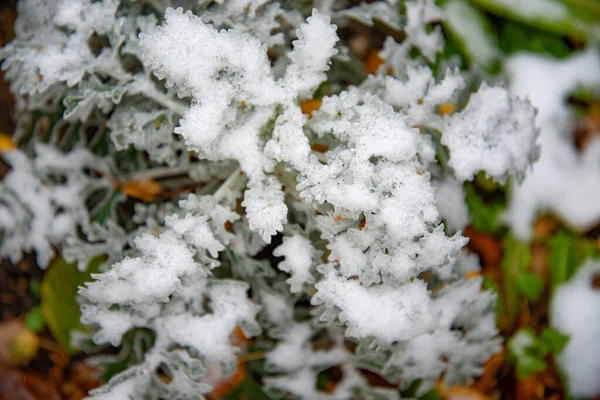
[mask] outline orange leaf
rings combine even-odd
[[[465,274],[465,279],[468,280],[469,280],[476,277],[480,275],[480,272],[478,271],[472,271]]]
[[[312,112],[320,109],[322,103],[322,99],[308,99],[310,100],[305,100],[300,102],[300,104],[301,110],[303,114],[308,114],[309,116],[313,113]]]
[[[455,385],[450,388],[443,388],[442,385],[438,385],[438,390],[442,395],[445,400],[490,400],[489,396],[484,394],[478,390],[471,387]]]
[[[230,393],[234,390],[244,381],[245,377],[245,365],[242,361],[238,361],[237,369],[234,374],[227,377],[218,383],[210,394],[216,398],[220,398]]]
[[[319,143],[314,143],[310,145],[311,149],[317,152],[323,153],[327,152],[329,148],[327,144]]]
[[[120,185],[121,190],[128,196],[142,200],[146,202],[151,202],[155,200],[156,196],[162,193],[162,189],[160,185],[155,181],[151,180],[145,181],[134,181],[123,184]]]
[[[533,229],[534,233],[534,239],[539,240],[543,239],[551,235],[557,231],[560,227],[560,222],[555,218],[549,215],[547,215],[539,218],[535,221]]]
[[[365,70],[368,74],[376,74],[379,69],[386,61],[379,55],[379,50],[373,48],[368,54],[365,60],[363,65]]]
[[[497,268],[500,264],[502,256],[502,244],[496,237],[476,230],[471,226],[467,226],[465,229],[463,234],[470,239],[468,244],[468,248],[478,253],[481,258],[484,269],[491,268]]]
[[[505,358],[505,354],[503,350],[493,355],[484,365],[484,370],[483,374],[479,377],[473,387],[483,392],[489,392],[493,390],[498,384],[497,380],[501,369],[504,364]]]
[[[360,221],[358,226],[360,230],[364,229],[366,225],[366,218],[364,215],[363,217]]]
[[[234,330],[233,333],[232,343],[237,346],[241,348],[241,345],[252,343],[250,339],[246,337],[243,331],[239,325],[237,325]]]

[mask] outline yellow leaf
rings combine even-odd
[[[448,115],[453,114],[457,107],[456,103],[448,104],[449,103],[445,103],[438,106],[438,114],[443,115]]]
[[[34,358],[38,351],[39,345],[39,338],[32,331],[28,329],[22,321],[17,319],[0,322],[0,365],[4,364],[16,366],[23,366],[28,364]]]
[[[60,256],[55,259],[48,269],[40,285],[41,310],[45,322],[57,343],[71,354],[76,353],[76,349],[72,348],[70,344],[71,332],[79,331],[84,329],[79,320],[81,314],[79,305],[76,300],[78,288],[88,281],[92,280],[91,273],[99,273],[99,267],[104,260],[104,256],[100,255],[92,258],[89,262],[86,271],[82,272],[77,269],[76,263],[69,264]]]
[[[10,150],[12,150],[16,148],[16,146],[11,136],[7,134],[3,133],[0,133],[0,152]]]
[[[147,202],[151,202],[155,200],[156,196],[163,192],[160,184],[153,180],[148,180],[146,181],[133,181],[126,183],[120,185],[121,190],[127,195]]]
[[[39,347],[39,339],[35,333],[25,327],[13,338],[11,349],[12,360],[17,365],[27,365],[37,354]]]

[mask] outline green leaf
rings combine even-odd
[[[559,58],[567,57],[572,52],[563,37],[537,30],[522,24],[509,21],[502,21],[499,25],[499,43],[501,50],[508,54],[524,51],[550,55]]]
[[[82,97],[68,96],[63,99],[63,104],[65,108],[64,115],[65,117],[73,113],[77,107],[78,105],[83,99]]]
[[[510,235],[507,235],[503,242],[504,256],[502,262],[502,268],[504,279],[503,291],[502,295],[499,299],[502,303],[504,312],[499,317],[501,320],[501,325],[505,328],[511,327],[519,311],[519,297],[521,293],[518,288],[518,276],[526,272],[531,260],[531,250],[529,244],[515,239]]]
[[[475,5],[495,15],[528,25],[544,31],[581,40],[587,40],[593,31],[593,29],[589,24],[573,15],[569,8],[565,6],[562,2],[554,0],[530,0],[520,3],[519,6],[515,6],[515,2],[503,0],[472,0]]]
[[[526,271],[518,273],[516,280],[517,288],[518,292],[528,298],[528,300],[535,301],[539,298],[542,293],[544,289],[545,283],[543,279],[537,275]]]
[[[569,8],[573,14],[575,16],[580,19],[589,23],[596,24],[600,21],[600,2],[597,0],[562,0]]]
[[[77,352],[70,346],[70,336],[72,331],[84,329],[79,320],[80,316],[80,309],[76,299],[78,287],[91,280],[90,274],[99,272],[99,266],[104,261],[104,256],[96,256],[90,262],[86,271],[82,272],[77,269],[76,263],[68,264],[60,255],[50,266],[44,277],[40,287],[41,303],[41,311],[44,319],[49,329],[56,341],[70,353]]]
[[[548,239],[548,243],[550,247],[550,253],[548,259],[551,275],[551,288],[553,289],[557,285],[570,279],[585,260],[593,256],[596,252],[595,243],[588,239],[566,231],[559,231]]]
[[[35,333],[39,333],[43,330],[45,326],[44,319],[42,314],[41,307],[38,306],[33,308],[26,314],[25,319],[25,324],[29,329]]]
[[[570,339],[570,337],[552,328],[547,327],[542,330],[539,338],[542,343],[548,348],[548,350],[554,354],[559,354],[566,345]]]
[[[262,390],[262,386],[252,378],[246,376],[246,378],[237,388],[227,395],[226,394],[225,399],[230,400],[234,400],[246,398],[246,399],[259,400],[269,400],[269,398]]]
[[[92,213],[93,220],[103,224],[113,209],[114,201],[117,200],[119,193],[122,191],[118,188],[108,193],[105,197],[94,209]]]
[[[146,328],[134,328],[123,335],[119,353],[112,356],[107,356],[98,361],[103,368],[102,380],[108,381],[113,377],[132,366],[142,362],[147,351],[154,345],[155,339],[155,332]]]
[[[31,293],[35,298],[39,299],[40,297],[40,281],[37,279],[34,278],[30,280],[30,282],[29,289]]]
[[[420,400],[440,400],[444,399],[444,398],[437,389],[433,389],[419,397]]]
[[[496,233],[500,232],[502,228],[499,217],[505,208],[504,202],[500,199],[495,199],[489,203],[486,203],[476,192],[473,184],[467,183],[465,186],[465,199],[471,214],[471,225],[478,231],[489,233]]]
[[[546,362],[542,359],[534,357],[530,357],[526,356],[519,361],[516,366],[516,373],[518,378],[522,379],[526,378],[532,374],[545,370],[547,366]]]
[[[513,335],[508,342],[508,348],[511,356],[516,365],[516,371],[518,378],[522,379],[534,373],[543,371],[547,365],[544,359],[548,352],[547,348],[543,344],[536,336],[532,328],[522,328]]]
[[[328,90],[330,90],[331,83],[328,81],[323,81],[317,88],[313,94],[313,98],[317,99],[321,99],[322,98],[326,95]]]
[[[450,33],[455,40],[457,45],[465,56],[469,63],[474,63],[486,67],[491,66],[497,59],[500,53],[496,43],[495,37],[491,32],[490,22],[485,15],[481,13],[471,6],[466,2],[457,0],[450,0],[444,6],[446,17],[443,22],[445,27]]]

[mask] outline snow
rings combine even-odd
[[[287,220],[287,210],[280,184],[265,173],[272,171],[273,163],[264,154],[278,156],[262,148],[261,132],[276,113],[276,108],[283,105],[285,112],[280,119],[292,118],[291,129],[297,129],[305,117],[297,117],[297,100],[310,97],[312,93],[326,77],[330,57],[336,53],[335,44],[337,40],[336,27],[330,24],[329,17],[314,9],[312,15],[297,31],[298,39],[293,42],[294,48],[289,54],[290,61],[282,80],[275,81],[265,44],[249,33],[240,33],[234,30],[218,30],[190,12],[168,8],[165,14],[165,22],[153,32],[140,35],[144,61],[159,79],[166,79],[167,87],[176,86],[179,96],[192,96],[192,104],[185,112],[175,133],[182,135],[189,149],[198,152],[200,157],[213,160],[232,159],[238,160],[249,181],[243,204],[245,208],[251,230],[258,232],[267,244],[271,236],[282,229]]]
[[[287,207],[284,202],[284,194],[279,183],[273,179],[263,186],[251,188],[246,191],[244,200],[241,205],[244,207],[249,220],[250,229],[258,232],[266,243],[270,243],[272,235],[279,231],[283,230],[283,224],[287,222]]]
[[[449,176],[441,181],[433,181],[436,188],[435,198],[437,207],[442,218],[449,233],[455,233],[464,229],[470,221],[470,213],[465,201],[465,194],[463,184],[457,180],[453,176]]]
[[[86,298],[93,302],[110,303],[140,303],[156,301],[167,301],[169,296],[177,286],[180,277],[198,268],[193,258],[193,253],[169,231],[157,237],[146,235],[136,239],[136,246],[144,253],[144,257],[138,258],[127,258],[114,265],[112,269],[105,273],[96,276],[96,281],[86,284],[85,294]],[[110,291],[106,291],[105,287],[111,287]]]
[[[561,284],[555,291],[550,308],[550,317],[552,326],[561,332],[570,336],[569,341],[557,359],[560,367],[566,375],[570,394],[574,397],[586,397],[593,398],[600,394],[600,357],[600,340],[600,290],[592,285],[592,280],[600,274],[600,266],[599,262],[587,261],[569,282]]]
[[[294,234],[290,237],[284,237],[282,244],[273,251],[273,255],[277,257],[283,257],[286,259],[278,264],[278,268],[283,271],[290,273],[291,277],[287,281],[290,286],[290,292],[296,293],[302,290],[304,284],[309,283],[314,283],[315,279],[310,270],[317,256],[317,254],[312,242],[300,234]]]
[[[302,25],[297,31],[298,39],[292,42],[294,48],[288,55],[291,61],[290,65],[287,69],[283,84],[301,99],[309,99],[322,81],[327,79],[326,72],[329,68],[331,57],[337,53],[335,45],[338,40],[336,32],[336,26],[330,24],[330,18],[313,8],[312,16],[307,19],[307,23]]]
[[[412,126],[419,125],[430,126],[441,131],[444,125],[443,119],[437,113],[437,108],[442,104],[456,104],[458,100],[458,94],[465,86],[464,79],[458,70],[446,70],[444,78],[437,82],[432,71],[429,67],[408,65],[403,72],[404,79],[398,79],[394,77],[386,76],[384,100],[390,104],[401,109],[402,114],[404,114],[408,124]]]
[[[252,321],[260,309],[248,299],[246,293],[248,287],[245,283],[233,281],[223,281],[213,285],[208,289],[207,294],[211,300],[210,305],[213,313],[198,317],[187,313],[162,317],[157,320],[156,325],[159,332],[165,334],[172,341],[181,346],[190,346],[200,353],[207,362],[235,362],[235,349],[230,342],[230,336],[237,324],[242,324],[247,321]]]
[[[511,98],[506,89],[499,87],[490,87],[484,82],[476,93],[471,95],[469,102],[464,110],[451,116],[447,122],[447,127],[442,137],[442,143],[448,147],[450,152],[449,165],[453,168],[456,178],[461,181],[472,180],[478,171],[485,171],[487,176],[503,183],[509,174],[518,178],[523,176],[533,160],[538,157],[537,132],[534,122],[535,110],[528,101]]]
[[[436,6],[434,0],[415,0],[415,1],[405,1],[407,24],[405,28],[407,36],[407,42],[419,48],[425,57],[431,61],[435,59],[436,54],[442,50],[443,46],[443,36],[438,25],[432,32],[428,33],[425,28],[427,24],[439,21],[444,17],[443,11]]]
[[[531,238],[533,221],[539,212],[553,212],[565,222],[577,230],[586,230],[600,222],[600,163],[600,141],[594,140],[580,155],[574,146],[570,132],[572,132],[572,114],[566,103],[567,95],[581,85],[600,87],[600,57],[595,50],[591,49],[584,52],[577,53],[564,60],[558,60],[530,54],[518,54],[508,59],[504,67],[509,80],[511,93],[516,96],[527,97],[538,110],[537,123],[540,128],[541,157],[533,166],[533,170],[520,185],[513,185],[510,194],[509,206],[505,218],[517,237],[525,239]]]
[[[371,337],[381,344],[390,344],[395,341],[406,341],[435,328],[435,319],[429,308],[429,296],[424,282],[417,280],[395,288],[385,285],[366,287],[362,286],[359,281],[347,280],[339,275],[331,269],[327,268],[324,272],[324,278],[315,285],[317,292],[311,302],[316,305],[324,303],[337,307],[340,311],[339,320],[348,327],[345,335],[357,338]]]

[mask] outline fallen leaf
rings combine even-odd
[[[560,227],[560,223],[557,219],[550,215],[546,215],[539,218],[534,222],[533,231],[533,236],[535,240],[540,240],[552,235],[557,232]]]
[[[314,143],[310,145],[311,149],[312,150],[318,152],[323,153],[327,152],[329,150],[329,146],[327,144],[319,143]]]
[[[464,235],[469,238],[468,248],[479,254],[484,268],[496,268],[500,263],[502,259],[502,242],[492,235],[477,231],[473,227],[469,226],[465,228]]]
[[[154,201],[157,196],[162,193],[162,187],[156,181],[152,180],[148,180],[144,181],[133,181],[119,184],[120,189],[128,196],[141,200],[145,202],[150,202]]]
[[[319,110],[322,104],[322,100],[320,99],[308,99],[310,100],[305,100],[300,102],[300,106],[302,113],[311,116],[313,111]]]
[[[369,51],[363,64],[364,70],[369,74],[376,74],[381,66],[386,62],[379,54],[379,49],[373,49]]]
[[[3,133],[0,133],[0,152],[12,150],[16,148],[16,146],[11,136],[7,134]]]
[[[505,358],[505,348],[503,350],[495,354],[485,363],[484,367],[484,371],[482,375],[478,378],[473,387],[484,393],[486,393],[494,390],[498,383],[498,376],[501,369],[504,364]]]
[[[439,105],[437,109],[438,114],[443,115],[449,115],[455,112],[455,111],[457,107],[456,103],[450,103],[452,104],[446,103],[442,103],[444,104]]]
[[[62,346],[71,353],[76,352],[70,345],[70,335],[72,331],[84,329],[79,320],[81,314],[79,305],[76,301],[78,287],[83,285],[87,281],[91,279],[89,274],[98,272],[98,268],[105,257],[98,256],[91,259],[86,271],[82,272],[77,269],[76,263],[69,264],[62,257],[58,257],[49,267],[40,286],[41,308],[44,319],[55,340]]]
[[[442,395],[445,400],[490,400],[490,398],[476,389],[472,387],[466,386],[453,386],[448,389],[442,389],[438,388],[438,390]]]
[[[231,375],[226,377],[219,382],[215,387],[211,393],[211,397],[220,398],[230,393],[234,390],[244,381],[246,374],[245,365],[242,361],[238,361],[238,365],[236,371]]]
[[[28,329],[22,321],[17,319],[13,319],[0,324],[0,364],[15,366],[27,365],[34,358],[38,351],[39,347],[39,340],[35,333]]]
[[[462,386],[456,385],[449,388],[444,388],[442,384],[440,384],[437,389],[442,396],[446,400],[491,400],[488,396],[473,387]]]

